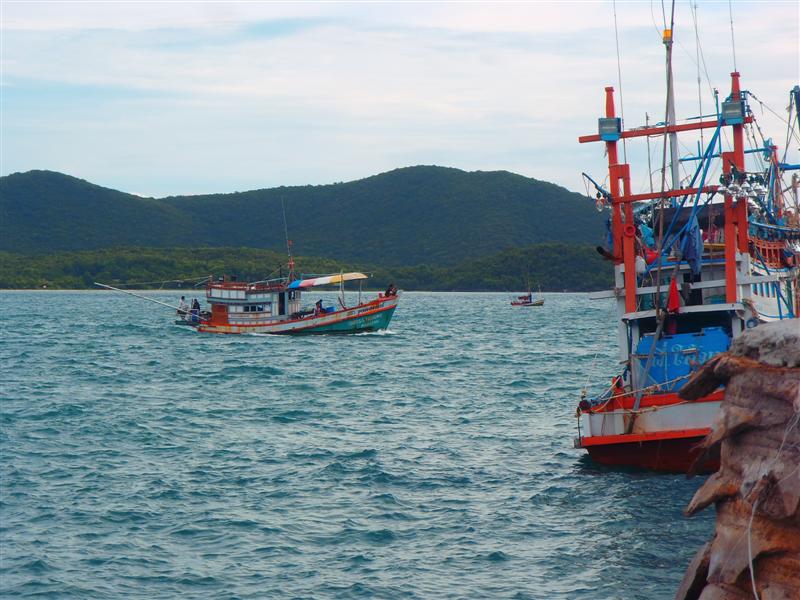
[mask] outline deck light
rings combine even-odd
[[[743,100],[727,100],[722,103],[722,118],[726,126],[727,125],[736,125],[744,123],[744,117],[745,109]]]
[[[621,118],[610,118],[607,117],[598,119],[598,132],[601,140],[608,142],[618,141],[621,136]]]

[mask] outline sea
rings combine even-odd
[[[543,308],[511,308],[511,293],[403,293],[388,331],[347,336],[288,337],[260,335],[227,336],[203,334],[176,324],[171,309],[128,296],[104,291],[17,291],[0,293],[0,598],[189,598],[672,599],[689,561],[713,532],[713,509],[689,519],[682,512],[704,479],[598,466],[572,445],[576,430],[575,408],[583,389],[598,392],[619,369],[613,313],[610,301],[589,301],[585,294],[546,294]],[[147,297],[176,305],[181,294],[202,296],[202,290],[146,292]]]

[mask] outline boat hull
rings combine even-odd
[[[606,466],[639,468],[669,473],[688,473],[702,455],[699,446],[705,435],[694,436],[647,440],[619,443],[584,446],[592,460]],[[709,473],[717,470],[719,466],[719,456],[704,460],[693,469],[699,473]]]
[[[383,310],[351,319],[346,318],[329,323],[321,323],[308,327],[291,329],[284,331],[268,333],[285,334],[305,335],[320,334],[345,334],[369,332],[373,332],[387,329],[393,315],[396,305],[394,305]]]
[[[217,324],[213,322],[199,324],[197,328],[200,332],[227,334],[247,334],[302,335],[327,334],[348,334],[379,331],[388,327],[397,305],[397,298],[389,298],[330,313],[294,319],[277,320],[265,323],[241,324]]]
[[[700,442],[710,431],[710,426],[719,407],[722,391],[716,391],[696,402],[685,402],[675,394],[662,394],[642,397],[639,411],[631,424],[634,397],[623,396],[598,409],[580,414],[581,434],[575,441],[575,447],[585,449],[593,460],[606,466],[642,468],[665,472],[684,473],[692,469],[697,472],[712,472],[720,465],[718,457],[705,458],[701,463],[695,464],[701,456]]]

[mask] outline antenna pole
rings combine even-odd
[[[734,71],[738,71],[737,67],[736,58],[735,47],[734,30],[734,26],[732,10],[732,4],[731,0],[728,1],[729,6],[730,26],[731,34],[732,47],[733,61]]]

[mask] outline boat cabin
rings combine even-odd
[[[301,310],[301,290],[289,290],[285,279],[279,279],[253,283],[239,282],[223,277],[209,283],[206,290],[206,298],[211,307],[211,323],[217,325],[249,325],[288,319]]]

